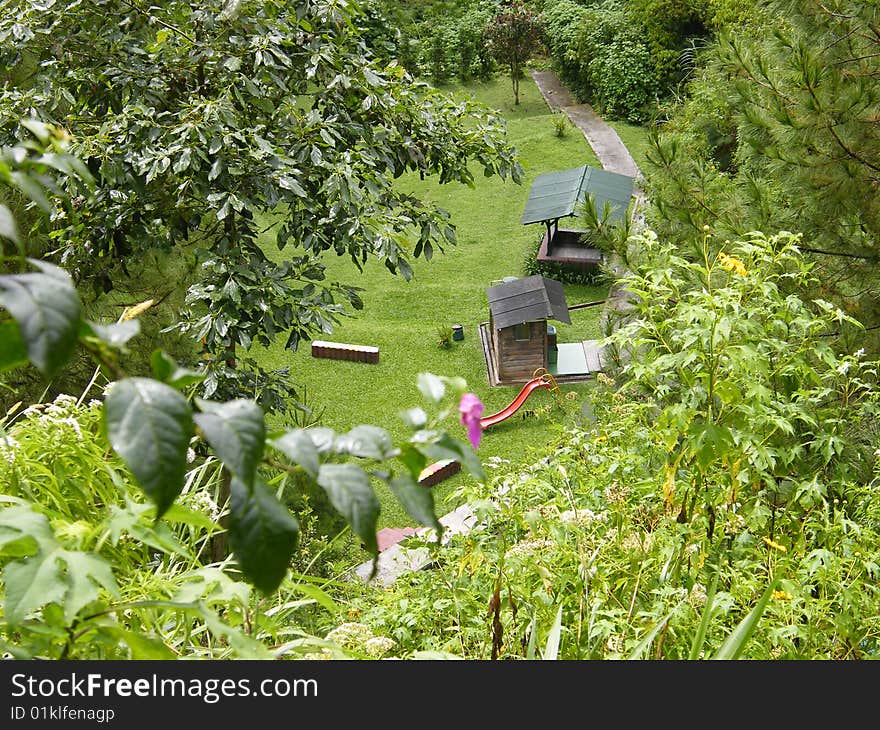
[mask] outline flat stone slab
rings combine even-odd
[[[376,585],[389,586],[403,573],[424,569],[432,563],[431,550],[426,547],[405,547],[396,542],[379,554],[376,574],[371,581],[370,576],[373,566],[372,560],[360,564],[356,569],[356,575],[365,582]],[[440,518],[440,522],[444,527],[441,544],[445,544],[453,535],[469,532],[476,523],[476,518],[470,506],[465,504]],[[431,541],[435,540],[435,531],[431,528],[417,528],[413,533],[424,540]]]

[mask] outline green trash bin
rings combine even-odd
[[[558,359],[557,332],[555,326],[548,324],[547,327],[547,355],[548,365],[557,365]]]

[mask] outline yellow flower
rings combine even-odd
[[[768,537],[764,536],[762,539],[768,546],[774,549],[778,550],[782,552],[786,552],[788,550],[785,546],[775,542]]]
[[[719,254],[719,259],[723,267],[730,272],[735,273],[741,276],[746,276],[747,270],[743,262],[736,258],[728,255],[723,252]]]
[[[789,601],[792,599],[792,595],[783,590],[774,590],[772,594],[773,600]]]
[[[154,304],[153,298],[126,309],[121,317],[121,321],[125,321],[134,319],[147,310]]]

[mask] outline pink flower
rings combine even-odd
[[[480,417],[484,409],[484,406],[478,397],[472,393],[466,393],[462,395],[459,406],[459,410],[461,414],[461,422],[467,429],[468,438],[473,446],[475,450],[478,448],[482,433],[482,426],[480,421]]]

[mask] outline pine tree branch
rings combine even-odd
[[[844,252],[838,252],[821,249],[799,246],[798,248],[802,251],[821,255],[825,255],[835,257],[851,258],[870,261],[880,260],[880,255],[874,254],[859,254]]]
[[[873,58],[880,57],[880,52],[876,53],[868,54],[862,56],[846,58],[835,62],[831,65],[837,66]]]

